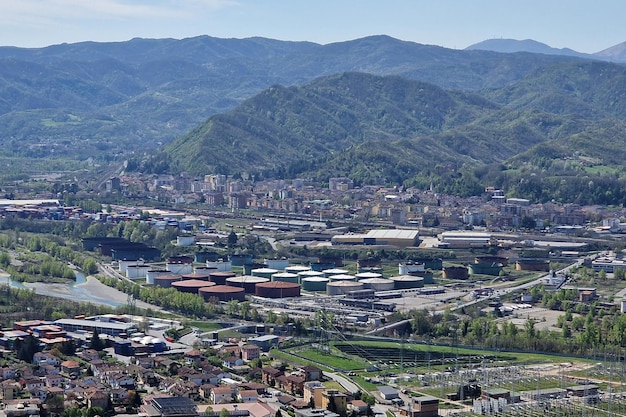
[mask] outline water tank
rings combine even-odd
[[[301,281],[302,286],[302,290],[312,292],[327,292],[327,284],[331,281],[327,278],[319,276],[321,277],[312,277],[302,278]]]
[[[410,275],[422,272],[426,271],[425,270],[425,265],[426,264],[422,263],[406,262],[408,263],[401,263],[398,265],[399,269],[399,275],[403,276],[406,275]]]
[[[198,294],[200,288],[215,286],[216,284],[208,281],[202,280],[182,280],[184,281],[173,282],[171,285],[172,288],[176,288],[178,291],[188,293]]]
[[[164,269],[151,269],[146,272],[146,284],[150,285],[154,285],[154,278],[158,276],[165,275],[170,275],[172,274],[168,271]]]
[[[398,290],[407,289],[422,288],[424,285],[424,278],[415,276],[407,275],[402,275],[388,278],[394,282],[394,289]]]
[[[279,281],[260,283],[256,285],[255,294],[257,296],[267,298],[283,298],[296,297],[300,296],[300,285],[296,283],[283,282]]]
[[[326,269],[322,271],[324,275],[324,276],[329,278],[335,275],[346,275],[350,272],[348,270],[337,268],[332,268],[330,269]]]
[[[237,276],[226,279],[226,284],[231,286],[244,288],[246,294],[255,294],[255,289],[256,285],[260,283],[269,282],[269,278],[257,277],[249,275],[244,275],[242,276]]]
[[[193,272],[194,274],[206,276],[208,277],[212,272],[218,272],[217,268],[212,268],[204,266],[196,266],[198,267],[194,267]]]
[[[207,260],[206,263],[206,267],[208,268],[212,268],[225,272],[231,271],[232,267],[232,263],[229,261],[220,260],[214,261]]]
[[[388,291],[393,290],[395,286],[394,281],[388,279],[382,278],[369,278],[367,279],[363,279],[358,282],[363,283],[364,289],[371,289],[375,291]]]
[[[225,285],[227,277],[228,279],[237,275],[233,272],[229,271],[218,271],[216,272],[211,272],[209,275],[209,279],[210,281],[215,283],[218,285]]]
[[[288,268],[289,264],[289,263],[288,259],[284,258],[279,258],[281,259],[264,259],[264,263],[268,266],[266,267],[274,269],[281,271],[284,271],[287,266]]]
[[[284,271],[286,272],[298,274],[300,272],[306,271],[310,270],[310,267],[301,265],[291,265],[287,267],[286,267]]]
[[[217,300],[226,302],[232,300],[245,301],[245,291],[243,288],[224,285],[216,285],[212,287],[205,287],[199,289],[199,293],[206,301],[210,301],[213,298],[218,299]]]
[[[252,276],[261,277],[269,279],[271,279],[273,275],[279,272],[277,269],[267,268],[259,268],[251,270],[251,274]]]
[[[182,275],[182,280],[200,280],[209,281],[209,275],[198,274],[194,273],[189,273],[191,274],[186,274]]]
[[[356,281],[356,277],[354,275],[344,274],[341,274],[337,275],[333,275],[329,277],[329,278],[331,282],[344,281]]]
[[[159,276],[154,278],[154,284],[155,286],[159,286],[165,288],[170,288],[173,282],[181,281],[182,277],[179,275],[161,275]]]
[[[273,274],[272,277],[272,281],[277,281],[295,283],[299,283],[300,281],[299,276],[296,274],[285,272],[278,272],[280,273]]]
[[[443,268],[443,279],[459,279],[464,280],[468,279],[469,275],[468,268],[461,266],[451,266]]]
[[[307,278],[315,278],[324,277],[324,273],[317,271],[308,270],[306,271],[302,271],[298,273],[300,279],[301,284],[303,280]]]
[[[383,274],[376,272],[360,272],[355,275],[355,276],[359,282],[360,281],[364,279],[378,278],[382,278]]]
[[[347,281],[337,281],[335,282],[329,282],[327,285],[327,295],[332,296],[340,295],[344,295],[351,291],[363,290],[364,286],[361,282]]]

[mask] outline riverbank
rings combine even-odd
[[[113,307],[121,306],[128,303],[128,295],[114,288],[108,287],[92,276],[87,276],[83,282],[66,284],[59,283],[29,282],[17,282],[11,281],[12,286],[19,288],[25,288],[33,290],[36,294],[72,300],[78,302],[86,302],[101,305],[107,305]],[[163,309],[157,306],[146,303],[139,300],[135,300],[135,305],[140,308],[150,308],[155,311]],[[9,282],[9,275],[5,273],[0,273],[0,283],[5,283]]]

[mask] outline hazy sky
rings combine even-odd
[[[305,0],[0,0],[0,46],[36,47],[83,41],[124,41],[135,37],[150,38],[182,38],[204,35],[226,38],[240,38],[259,36],[283,40],[306,40],[323,44],[354,39],[370,35],[386,34],[400,39],[458,49],[492,38],[531,39],[559,48],[568,47],[581,52],[596,52],[626,41],[624,18],[626,14],[626,1],[621,0]]]

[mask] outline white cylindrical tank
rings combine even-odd
[[[215,268],[219,271],[223,272],[227,272],[231,271],[232,267],[232,263],[229,261],[220,260],[216,261],[210,261],[206,260],[206,266],[209,268]]]
[[[310,267],[305,266],[301,265],[290,265],[283,270],[286,272],[293,273],[297,274],[301,272],[310,270]]]
[[[324,277],[324,275],[322,272],[310,270],[305,270],[307,271],[302,271],[297,274],[299,277],[301,283],[304,279],[311,278],[317,278]]]
[[[329,282],[327,285],[327,295],[332,296],[340,295],[344,295],[351,291],[355,291],[362,290],[364,286],[361,282],[347,281],[337,281],[335,282]]]
[[[146,272],[146,284],[150,285],[154,285],[154,278],[163,275],[168,275],[172,274],[168,271],[164,269],[156,270],[155,269],[151,269]]]
[[[172,273],[175,274],[180,275],[191,274],[193,270],[193,267],[191,263],[166,263],[166,269]]]
[[[358,282],[363,283],[364,289],[371,289],[375,291],[389,291],[395,289],[395,282],[389,279],[379,278],[371,278],[367,279],[363,279]]]
[[[267,266],[269,268],[275,269],[279,271],[283,271],[289,266],[289,262],[287,258],[283,259],[264,259],[264,262]]]
[[[257,268],[251,270],[251,275],[254,276],[266,278],[271,279],[272,275],[273,275],[279,272],[277,269],[267,268]]]
[[[328,278],[332,281],[330,282],[343,281],[356,281],[356,277],[354,275],[344,274],[341,274],[337,275],[333,275]]]
[[[358,273],[355,275],[358,281],[360,281],[364,279],[381,278],[382,278],[382,274],[373,272],[360,272],[362,273]]]
[[[346,275],[350,272],[348,270],[337,268],[333,268],[331,269],[327,269],[322,271],[324,275],[325,276],[329,278],[336,275]]]
[[[424,272],[425,270],[425,264],[423,263],[400,263],[399,266],[399,275],[409,275],[413,273]]]

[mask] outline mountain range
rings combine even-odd
[[[552,174],[575,185],[582,177],[600,184],[600,177],[610,174],[617,179],[623,171],[626,140],[626,68],[613,64],[593,61],[560,64],[538,69],[516,83],[479,92],[462,92],[396,76],[379,76],[362,73],[343,73],[318,79],[298,87],[273,86],[225,114],[216,115],[166,148],[179,170],[200,174],[209,171],[227,174],[254,173],[255,177],[287,177],[303,176],[324,182],[331,176],[348,176],[360,183],[383,183],[425,186],[434,183],[440,190],[460,194],[472,194],[483,188],[486,182],[510,187],[524,175],[536,180],[555,182]],[[558,195],[553,187],[543,183],[538,200]]]
[[[126,42],[108,43],[83,42],[31,49],[8,47],[0,47],[0,137],[3,145],[0,156],[48,157],[52,155],[74,159],[94,158],[104,160],[124,158],[129,153],[147,153],[183,135],[212,115],[226,112],[272,85],[293,86],[342,72],[361,72],[379,75],[394,75],[430,83],[446,89],[469,91],[500,87],[515,82],[536,69],[554,64],[582,59],[578,57],[524,53],[507,54],[477,50],[461,51],[403,41],[385,36],[376,36],[325,45],[303,42],[287,42],[262,38],[228,39],[201,36],[187,39],[134,39]]]
[[[516,42],[513,48],[492,42],[460,51],[377,36],[326,45],[303,42],[285,42],[262,38],[221,39],[205,36],[186,39],[138,39],[117,43],[81,43],[37,49],[0,48],[0,134],[3,157],[48,157],[55,154],[59,159],[134,160],[136,168],[156,155],[169,161],[158,166],[196,174],[253,172],[258,178],[303,176],[320,182],[334,175],[349,175],[357,181],[425,186],[433,183],[443,191],[469,195],[488,182],[540,199],[552,198],[559,189],[570,197],[575,190],[558,183],[565,178],[571,186],[594,183],[593,191],[579,194],[577,201],[601,201],[599,194],[611,191],[608,201],[619,198],[623,168],[625,66],[566,50],[550,50],[532,41]],[[619,45],[604,54],[619,57]],[[491,47],[510,52],[482,50]]]

